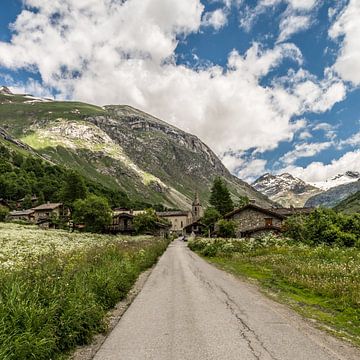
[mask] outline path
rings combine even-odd
[[[311,327],[296,314],[282,305],[276,303],[262,295],[255,287],[239,280],[229,274],[217,269],[190,251],[182,241],[176,240],[171,244],[154,269],[143,289],[95,356],[94,360],[240,360],[351,360],[360,359],[359,351]]]

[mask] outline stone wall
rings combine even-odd
[[[266,222],[265,219],[271,218],[273,226],[281,227],[282,220],[274,216],[258,211],[254,209],[245,209],[242,211],[234,214],[231,219],[236,223],[236,232],[237,236],[240,236],[240,232],[266,226]]]

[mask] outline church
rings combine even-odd
[[[174,233],[182,234],[187,226],[194,223],[202,217],[204,213],[203,208],[199,199],[198,193],[196,193],[194,200],[192,204],[192,209],[188,211],[174,211],[158,212],[157,215],[162,218],[167,219],[171,223],[171,227],[170,231]]]

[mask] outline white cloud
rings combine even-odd
[[[262,159],[255,159],[248,161],[245,165],[238,170],[237,175],[239,178],[243,179],[248,182],[251,183],[258,177],[266,172],[266,167],[267,161]]]
[[[323,142],[321,143],[305,143],[297,144],[295,145],[295,149],[287,153],[280,158],[281,159],[279,160],[288,165],[295,163],[298,159],[306,157],[312,157],[316,155],[322,151],[329,148],[334,144],[330,142]]]
[[[300,167],[291,165],[280,170],[278,173],[288,172],[308,182],[315,183],[324,181],[346,171],[360,171],[360,150],[354,150],[356,151],[351,151],[345,154],[338,159],[333,159],[330,164],[325,164],[321,162],[313,162],[305,167]]]
[[[340,140],[338,145],[339,147],[340,148],[344,148],[342,147],[347,146],[360,147],[360,131],[359,131],[348,138],[343,140]],[[360,168],[360,165],[359,166]]]
[[[350,0],[348,5],[334,24],[329,31],[330,37],[334,39],[344,36],[340,52],[338,57],[334,65],[334,68],[341,77],[345,80],[351,82],[356,86],[360,86],[360,20],[360,2],[357,0]]]
[[[299,139],[301,140],[305,140],[311,138],[312,138],[312,134],[308,131],[306,130],[302,132],[299,135]]]
[[[60,92],[60,96],[99,104],[128,104],[144,110],[197,135],[220,154],[230,150],[238,151],[254,148],[259,152],[276,148],[281,141],[291,141],[295,133],[307,125],[304,120],[293,121],[293,117],[300,115],[305,111],[326,111],[341,98],[341,83],[334,78],[321,81],[302,70],[288,75],[287,83],[275,80],[272,86],[261,85],[261,79],[288,58],[296,66],[303,64],[301,52],[294,44],[285,43],[277,44],[271,49],[264,49],[256,42],[243,54],[231,51],[226,68],[211,65],[194,70],[183,65],[176,65],[174,58],[179,36],[200,30],[204,8],[199,0],[129,0],[125,2],[117,2],[106,0],[57,0],[51,1],[25,0],[26,5],[36,7],[37,11],[23,10],[13,26],[15,32],[10,43],[0,42],[0,65],[12,69],[26,68],[40,73],[45,94],[51,87]],[[26,91],[41,95],[43,90],[30,83],[24,85]]]
[[[291,16],[287,16],[283,17],[280,23],[280,34],[277,41],[282,42],[288,39],[294,34],[307,29],[310,27],[311,23],[311,19],[309,16],[301,15],[289,15]]]
[[[219,30],[220,29],[226,25],[228,20],[227,18],[228,14],[225,9],[217,9],[213,11],[205,13],[202,19],[202,25],[205,26],[210,26],[214,28],[215,30]]]

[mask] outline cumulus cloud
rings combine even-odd
[[[309,28],[311,23],[310,18],[309,16],[299,15],[293,15],[289,16],[283,17],[280,23],[280,33],[277,41],[282,42],[288,39],[294,34],[299,32],[300,31],[305,30]]]
[[[347,171],[359,171],[360,157],[360,150],[356,150],[348,152],[342,156],[338,159],[332,160],[329,164],[325,164],[321,162],[313,162],[307,166],[303,167],[291,165],[280,170],[278,173],[288,172],[308,182],[315,183],[324,181],[337,175],[343,173]]]
[[[357,0],[350,0],[348,5],[328,32],[331,38],[336,39],[340,37],[343,37],[340,53],[334,65],[334,68],[343,79],[352,83],[356,86],[360,86],[360,20],[359,22],[360,14],[360,2]]]
[[[280,158],[281,159],[279,160],[288,165],[295,163],[298,159],[306,157],[312,157],[316,155],[326,149],[330,148],[333,144],[332,142],[323,142],[321,143],[306,143],[296,144],[294,150],[290,151]]]
[[[13,26],[14,33],[10,43],[0,42],[0,65],[15,70],[22,68],[39,73],[42,79],[42,88],[35,82],[21,85],[24,91],[41,95],[53,88],[62,98],[75,99],[103,105],[108,104],[127,104],[140,108],[199,136],[220,155],[232,149],[234,154],[254,147],[258,153],[276,148],[281,141],[291,141],[295,133],[305,128],[306,120],[292,120],[306,111],[324,112],[344,97],[345,88],[339,78],[327,76],[323,81],[302,70],[290,72],[285,79],[275,79],[272,85],[263,85],[260,80],[287,59],[296,67],[301,66],[303,61],[301,52],[294,44],[286,43],[277,44],[272,48],[264,48],[258,43],[253,43],[245,53],[230,52],[226,68],[210,65],[196,70],[183,65],[177,65],[175,52],[179,38],[200,30],[204,16],[204,7],[199,0],[130,0],[126,1],[94,0],[55,0],[51,1],[23,0],[28,7],[21,12]],[[249,168],[239,171],[240,176],[251,176],[256,169],[261,170],[265,160],[254,159]],[[297,2],[288,0],[289,6],[309,8],[314,1]],[[226,161],[229,167],[242,167],[240,160],[229,155]],[[225,6],[231,6],[230,2],[224,1]]]
[[[212,27],[216,30],[220,29],[226,25],[228,20],[227,19],[228,14],[226,10],[220,8],[215,10],[211,12],[206,12],[203,17],[202,21],[202,25],[204,26],[208,26]]]

